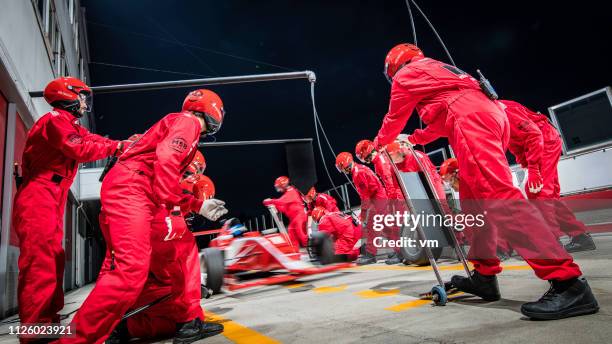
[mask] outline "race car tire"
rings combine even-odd
[[[323,265],[334,263],[336,261],[335,257],[335,253],[333,241],[328,234],[321,232],[315,232],[311,234],[310,243],[310,247],[315,256],[319,262]]]
[[[225,270],[223,252],[216,248],[206,248],[200,252],[200,259],[201,273],[206,275],[206,280],[201,282],[209,289],[212,290],[215,295],[220,292],[223,285]]]
[[[405,265],[414,265],[421,266],[430,265],[430,264],[425,248],[418,245],[414,247],[401,247],[400,250],[401,257]],[[417,231],[412,231],[407,227],[403,227],[401,231],[401,237],[411,238],[418,241],[420,239]],[[431,251],[436,261],[438,260],[442,253],[442,247],[430,247]]]

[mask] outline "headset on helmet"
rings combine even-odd
[[[371,156],[372,154],[376,149],[372,141],[370,140],[362,140],[357,143],[357,144],[355,148],[355,154],[356,156],[361,162],[368,163],[371,161]]]
[[[405,65],[412,61],[414,57],[420,56],[420,57],[424,56],[422,50],[415,45],[407,43],[403,43],[395,46],[387,53],[385,61],[384,74],[390,84],[391,83],[395,74]]]
[[[211,135],[215,134],[220,128],[224,120],[225,112],[222,100],[215,92],[205,89],[198,89],[189,93],[183,102],[182,111],[191,111],[196,113],[204,119],[206,126],[206,134]]]
[[[349,173],[354,161],[352,156],[351,153],[347,152],[342,152],[337,155],[336,160],[336,167],[340,172],[345,173]]]
[[[92,91],[85,83],[78,79],[73,77],[61,77],[53,80],[46,86],[43,92],[43,96],[48,103],[54,107],[65,110],[71,113],[76,117],[80,117],[83,115],[80,111],[80,100],[85,100],[87,107],[85,111],[87,112],[91,111],[92,105]]]

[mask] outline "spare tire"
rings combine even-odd
[[[325,265],[333,263],[336,261],[335,256],[334,244],[332,240],[328,234],[323,232],[314,232],[311,234],[309,246],[311,251],[317,259],[322,265]]]
[[[404,264],[409,265],[413,264],[420,266],[430,265],[430,262],[426,252],[425,248],[419,245],[418,244],[420,238],[416,230],[412,231],[406,226],[401,228],[401,238],[411,238],[416,240],[417,244],[415,247],[401,247],[400,252],[402,256]],[[442,253],[443,247],[430,247],[431,251],[436,261],[438,260]]]
[[[206,288],[211,289],[215,295],[220,292],[223,285],[225,270],[223,252],[216,248],[206,248],[200,252],[200,263],[202,278],[201,282]]]

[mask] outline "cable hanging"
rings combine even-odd
[[[450,53],[439,34],[438,33],[433,25],[425,14],[418,5],[415,0],[411,0],[414,5],[423,17],[429,26],[430,27],[445,51],[452,65],[456,67],[456,65]],[[414,21],[411,14],[411,20],[413,27],[414,25]],[[410,5],[408,8],[410,13]],[[416,40],[416,35],[415,37],[415,42]]]
[[[319,151],[322,161],[325,170],[329,180],[335,192],[339,198],[343,200],[344,204],[347,204],[345,198],[341,195],[336,186],[333,180],[329,171],[323,151],[319,133],[319,126],[320,122],[319,122],[317,110],[316,111],[315,95],[314,91],[315,87],[315,81],[310,80],[310,91],[313,113],[313,120],[315,128],[315,134]],[[321,128],[323,132],[323,128],[321,127]],[[332,151],[333,154],[333,148]]]
[[[416,31],[416,27],[414,17],[412,13],[410,2],[410,0],[405,0],[406,5],[408,10],[411,26],[414,45],[418,46],[418,41]],[[419,127],[422,131],[423,129],[423,122],[419,115]],[[424,153],[426,150],[425,145],[421,145],[423,149]]]
[[[410,20],[414,45],[418,46],[418,42],[416,32],[415,23],[411,9],[410,2],[410,0],[405,0],[406,5],[409,13]]]
[[[181,75],[190,76],[195,76],[203,78],[211,77],[213,76],[192,73],[169,70],[158,69],[149,67],[143,67],[127,65],[109,63],[92,61],[88,63],[90,64],[99,65],[103,66],[121,68],[139,70],[155,72]]]

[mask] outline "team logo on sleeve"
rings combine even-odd
[[[171,140],[170,144],[170,148],[180,153],[182,153],[186,151],[189,147],[189,146],[184,138],[180,137],[176,137]]]
[[[77,144],[81,144],[82,142],[82,136],[76,133],[73,133],[68,135],[67,139],[70,143]]]

